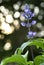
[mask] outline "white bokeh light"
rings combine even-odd
[[[20,12],[16,11],[14,14],[14,18],[19,18],[20,16]]]
[[[40,32],[41,36],[44,36],[44,31],[42,31]]]
[[[13,22],[13,18],[12,15],[7,15],[6,18],[6,22],[8,23],[12,23]]]
[[[44,11],[42,9],[38,12],[42,15],[44,15]]]
[[[0,19],[1,23],[5,22],[5,18],[3,17],[1,18]]]
[[[0,10],[3,14],[5,16],[9,14],[9,10],[4,7],[5,6],[0,6]]]
[[[29,6],[31,10],[32,9],[34,8],[34,4],[30,4]]]
[[[14,22],[13,23],[16,29],[20,29],[18,28],[20,27],[19,20],[14,20]]]
[[[40,6],[43,7],[44,7],[44,2],[41,2]]]
[[[9,25],[9,24],[4,22],[1,24],[1,28],[2,32],[1,30],[2,33],[7,35],[12,33],[14,31],[14,27]]]
[[[15,10],[19,10],[19,5],[18,4],[14,4],[13,7]]]
[[[11,43],[10,42],[6,42],[4,46],[4,50],[7,51],[11,49]]]
[[[25,16],[24,18],[21,14],[20,19],[21,21],[25,21]]]
[[[0,6],[0,10],[3,14],[5,11],[5,7],[4,6]]]
[[[42,14],[41,16],[40,14],[38,17],[39,20],[42,20],[43,18]]]
[[[41,29],[42,28],[42,24],[41,23],[37,23],[37,25],[36,26]]]
[[[34,7],[34,11],[35,15],[38,15],[39,11],[39,7],[35,6],[37,7]]]
[[[7,16],[9,14],[9,10],[7,9],[6,8],[4,14],[3,12],[4,16]]]
[[[2,0],[0,0],[0,3],[2,3]]]
[[[22,5],[21,8],[23,11],[25,7],[25,5]]]
[[[37,35],[39,37],[43,37],[44,35],[44,30],[40,31]]]
[[[21,1],[18,1],[17,4],[18,5],[20,6],[21,5]]]
[[[0,13],[0,19],[4,16],[2,15],[4,14]]]

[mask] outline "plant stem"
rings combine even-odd
[[[30,47],[31,51],[32,60],[34,60],[34,57],[33,50],[32,46]]]

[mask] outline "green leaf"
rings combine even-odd
[[[38,49],[39,47],[42,48],[44,51],[44,39],[39,39],[41,38],[32,40],[32,43],[29,45],[36,45]]]
[[[5,65],[10,62],[14,62],[19,64],[22,65],[27,65],[26,60],[20,55],[14,55],[5,59],[1,62],[1,65]]]
[[[32,43],[29,41],[24,43],[23,43],[20,48],[22,51],[22,53],[24,49],[30,44]]]
[[[37,39],[36,39],[23,43],[20,48],[16,48],[18,49],[16,50],[14,55],[3,60],[0,65],[5,65],[10,62],[14,62],[19,63],[19,65],[33,65],[33,63],[29,61],[28,64],[27,63],[26,56],[27,58],[28,53],[27,53],[23,55],[21,54],[26,47],[29,46],[34,45],[38,47],[38,48],[41,47],[44,51],[44,39],[39,39],[41,38]],[[43,65],[44,63],[44,54],[40,56],[37,56],[34,60],[35,65]],[[25,57],[25,58],[24,59],[24,57]]]
[[[29,51],[28,51],[23,55],[22,55],[27,61],[28,53]]]
[[[28,46],[35,45],[38,49],[39,47],[42,48],[44,51],[44,39],[38,38],[40,39],[36,39],[23,43],[20,48],[22,51]]]
[[[34,62],[32,61],[27,62],[28,65],[34,65]]]
[[[41,55],[37,56],[34,60],[34,64],[37,65],[43,65],[44,63],[44,55]]]
[[[21,55],[22,51],[20,48],[17,48],[15,52],[15,54],[17,54]]]

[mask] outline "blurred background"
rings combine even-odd
[[[0,61],[4,58],[11,56],[13,54],[14,54],[15,51],[17,47],[21,46],[22,43],[28,41],[30,38],[27,37],[28,29],[27,27],[21,25],[21,23],[26,21],[26,20],[21,14],[23,13],[23,9],[24,9],[26,2],[29,6],[31,11],[34,12],[35,16],[31,19],[34,20],[36,20],[36,24],[31,26],[30,28],[31,30],[36,32],[35,38],[34,36],[33,39],[38,38],[44,38],[44,0],[0,0]]]

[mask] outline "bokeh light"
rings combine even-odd
[[[0,0],[0,3],[2,3],[2,0]]]
[[[36,15],[38,15],[39,11],[39,7],[36,6],[34,9],[35,16]]]
[[[14,4],[13,7],[15,10],[19,10],[19,5],[18,4]]]
[[[38,17],[39,20],[42,20],[43,18],[42,14],[41,16],[40,14]]]
[[[3,22],[1,26],[2,31],[1,32],[7,35],[12,33],[14,31],[14,27],[9,25],[8,23]]]
[[[20,16],[20,12],[16,11],[14,14],[14,18],[19,18]]]
[[[30,5],[30,9],[34,9],[34,4],[30,4],[29,7]]]
[[[19,20],[14,20],[14,22],[13,23],[16,29],[19,29],[20,25],[19,24]]]
[[[23,17],[21,14],[20,19],[21,21],[25,21],[25,17]],[[22,14],[22,13],[21,13]]]
[[[6,51],[10,50],[12,48],[11,43],[10,41],[7,41],[4,46],[3,49]]]
[[[41,23],[37,23],[37,27],[41,29],[42,28],[42,24]]]
[[[40,6],[43,7],[44,7],[44,2],[41,2]]]
[[[19,0],[18,2],[13,4],[14,11],[10,10],[4,6],[2,4],[0,7],[0,12],[1,10],[0,15],[0,24],[1,22],[0,27],[1,33],[4,34],[8,35],[11,34],[16,30],[20,28],[20,23],[23,22],[28,21],[25,19],[26,18],[22,16],[23,10],[25,8],[26,2],[25,4],[20,2]],[[37,15],[38,20],[41,20],[39,21],[43,20],[43,17],[44,11],[37,6],[35,6],[35,5],[31,3],[32,4],[29,4],[30,9],[33,10],[34,14]],[[41,21],[40,24],[38,21],[38,23],[34,21],[33,23],[32,21],[32,25],[36,23],[37,23],[36,25],[37,29],[38,27],[41,31],[43,28]],[[44,3],[43,1],[42,3],[41,1],[40,6],[43,7]],[[9,1],[11,0],[7,0]],[[1,0],[0,1],[1,3]],[[22,12],[19,12],[20,11]]]
[[[6,22],[8,23],[12,23],[13,22],[13,18],[12,15],[6,15]]]

